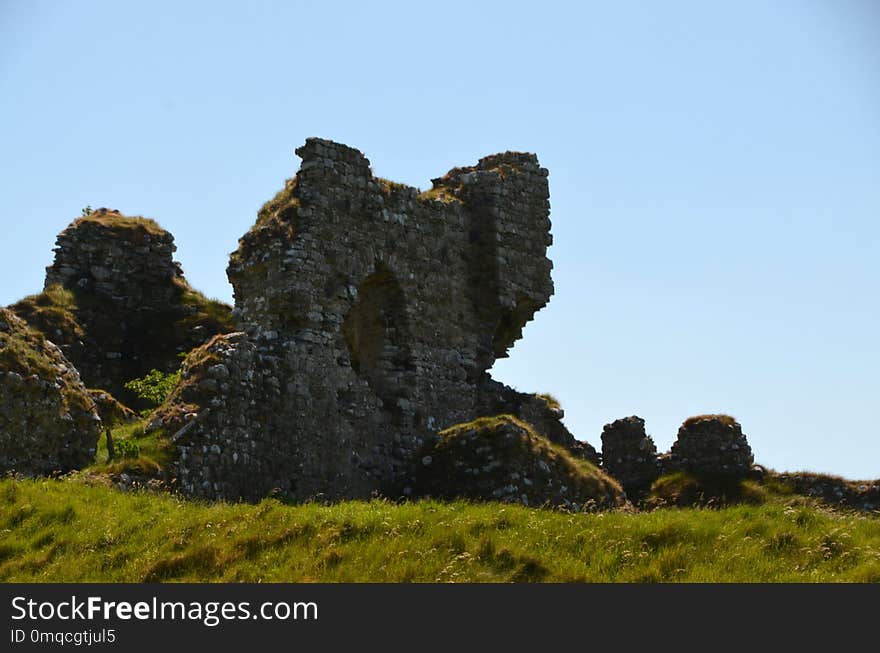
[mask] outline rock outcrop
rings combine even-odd
[[[155,369],[170,373],[180,365],[178,355],[202,343],[215,333],[232,330],[231,308],[219,302],[206,299],[187,284],[179,264],[172,259],[175,248],[173,236],[151,219],[121,215],[118,211],[100,209],[76,220],[58,235],[54,263],[47,268],[44,291],[40,294],[26,298],[10,308],[59,346],[79,371],[87,386],[107,390],[127,403],[132,398],[124,387],[125,382]]]
[[[243,333],[212,341],[183,369],[182,386],[158,417],[191,421],[174,438],[180,453],[177,474],[182,489],[192,495],[228,498],[258,498],[273,490],[298,499],[363,497],[401,487],[413,456],[436,431],[484,415],[486,370],[514,344],[526,322],[548,301],[553,290],[546,248],[551,243],[547,175],[533,154],[507,153],[484,158],[476,166],[451,170],[426,193],[372,176],[368,160],[357,150],[325,140],[309,139],[297,152],[303,160],[299,172],[264,208],[232,257],[227,271],[235,293],[235,314]]]
[[[479,419],[444,430],[422,448],[416,457],[413,484],[404,493],[446,499],[461,499],[495,501],[534,506],[561,507],[577,511],[589,508],[608,508],[624,504],[624,496],[619,484],[589,462],[574,458],[568,450],[535,433],[530,425],[509,414]]]
[[[605,471],[620,482],[629,497],[634,499],[643,494],[659,476],[660,471],[658,463],[656,446],[651,438],[645,433],[645,421],[636,415],[616,420],[604,426],[601,437],[602,445],[602,463]]]
[[[65,472],[85,466],[94,460],[101,423],[95,404],[80,379],[78,372],[55,345],[7,309],[0,308],[0,471],[13,471],[23,474],[45,474],[55,472]]]
[[[678,469],[697,474],[714,474],[737,477],[744,477],[748,475],[754,461],[751,449],[739,423],[729,415],[701,415],[686,419],[679,430],[677,438],[664,465],[669,470]]]

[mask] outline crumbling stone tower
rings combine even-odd
[[[87,386],[106,390],[125,400],[132,400],[124,388],[124,383],[155,368],[172,373],[179,365],[178,355],[203,343],[208,337],[231,328],[230,307],[204,297],[189,286],[178,263],[172,259],[176,248],[173,236],[150,218],[122,215],[119,211],[102,208],[75,220],[57,236],[54,261],[47,269],[43,293],[23,299],[11,308],[21,317],[60,347],[65,355],[77,368]]]
[[[175,415],[185,427],[175,437],[181,454],[177,472],[183,489],[191,494],[229,498],[256,498],[275,488],[292,497],[361,497],[395,486],[422,440],[450,425],[476,417],[492,401],[484,395],[499,392],[484,372],[520,338],[523,326],[548,302],[553,290],[546,248],[551,243],[547,175],[534,155],[510,152],[482,158],[476,166],[451,170],[426,193],[372,176],[368,160],[357,150],[325,140],[309,139],[296,153],[303,159],[299,172],[260,212],[255,226],[242,238],[227,271],[235,293],[235,313],[244,333],[216,339],[185,366]]]

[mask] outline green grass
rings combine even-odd
[[[163,495],[127,493],[68,480],[0,480],[0,582],[167,581],[357,581],[402,582],[633,581],[637,582],[714,581],[880,581],[880,518],[825,510],[799,500],[773,501],[760,506],[741,505],[720,509],[666,509],[643,513],[621,512],[572,514],[496,504],[422,502],[399,505],[381,501],[291,506],[269,499],[257,504],[198,503]]]
[[[124,457],[118,456],[110,461],[106,438],[106,432],[102,432],[97,444],[97,452],[95,462],[88,467],[72,475],[72,480],[85,480],[89,482],[104,481],[109,483],[113,476],[124,473],[153,476],[168,468],[173,459],[173,447],[163,429],[156,429],[148,433],[144,430],[148,421],[145,419],[134,422],[117,424],[110,430],[117,450],[124,450],[126,441],[132,445],[131,450],[137,449],[137,456]]]
[[[690,427],[702,421],[709,420],[714,420],[719,422],[726,426],[735,427],[738,423],[735,418],[729,415],[723,414],[702,414],[687,418],[683,423],[682,427]]]
[[[442,185],[422,192],[418,195],[418,199],[423,200],[435,200],[448,203],[459,201],[448,187]]]
[[[764,504],[775,495],[791,494],[791,488],[770,478],[766,482],[712,474],[699,476],[682,471],[677,471],[658,478],[652,485],[647,497],[646,505],[659,507],[670,506],[717,506],[735,503],[745,503],[757,505]]]
[[[538,398],[544,401],[549,409],[556,410],[561,410],[561,404],[559,400],[553,395],[548,393],[542,393],[534,395]]]
[[[0,370],[14,372],[24,376],[35,374],[44,379],[54,380],[58,373],[58,368],[54,361],[44,353],[45,341],[39,333],[33,330],[28,329],[9,333],[0,333]]]
[[[180,330],[188,330],[201,324],[212,333],[228,332],[236,330],[232,317],[232,307],[221,300],[207,297],[202,293],[192,288],[183,279],[178,279],[177,283],[182,288],[181,304],[195,309],[177,323],[176,328]]]

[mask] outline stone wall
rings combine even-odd
[[[553,291],[546,248],[551,243],[547,174],[532,154],[506,153],[484,158],[474,167],[453,169],[426,193],[372,176],[368,160],[357,150],[325,140],[310,139],[297,152],[303,160],[299,172],[259,213],[257,223],[241,240],[227,271],[235,293],[235,313],[244,333],[212,343],[201,356],[212,364],[193,364],[183,371],[191,402],[181,392],[166,409],[167,416],[192,415],[175,440],[179,449],[178,478],[184,491],[198,496],[256,498],[275,488],[290,497],[366,497],[376,491],[398,491],[411,458],[427,437],[446,427],[478,417],[485,371],[510,348],[534,313],[546,304]]]
[[[79,374],[57,347],[7,309],[0,308],[0,472],[13,470],[22,474],[42,474],[67,471],[87,465],[94,460],[101,422],[94,402],[80,380]]]

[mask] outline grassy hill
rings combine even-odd
[[[290,505],[271,499],[255,504],[198,503],[163,494],[127,493],[74,480],[0,480],[0,582],[147,581],[355,581],[394,582],[625,581],[648,582],[705,581],[837,581],[880,582],[880,517],[826,509],[800,497],[770,496],[760,505],[738,505],[719,509],[669,508],[640,513],[624,511],[576,514],[498,504],[420,502],[398,505],[383,501]]]

